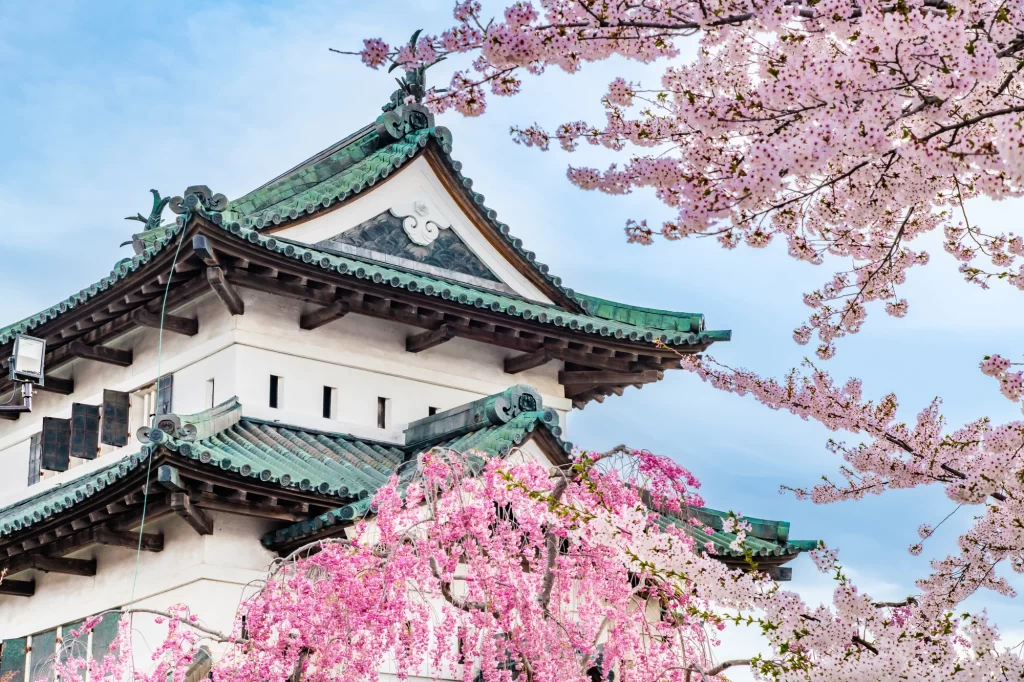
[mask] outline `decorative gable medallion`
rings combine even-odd
[[[433,203],[426,199],[417,199],[412,201],[404,202],[391,207],[389,212],[396,217],[403,219],[402,224],[404,230],[412,242],[421,246],[428,246],[437,239],[441,229],[447,229],[451,228],[451,223],[437,208]]]
[[[506,288],[495,275],[461,239],[440,214],[434,211],[428,202],[411,201],[379,214],[335,236],[317,243],[317,247],[388,263],[442,277],[502,291]],[[413,235],[421,236],[424,231],[433,235],[430,240],[414,240]]]

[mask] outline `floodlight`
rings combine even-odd
[[[13,354],[10,360],[10,377],[12,381],[42,385],[44,380],[44,360],[46,343],[44,339],[20,335],[15,338]]]

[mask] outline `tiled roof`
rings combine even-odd
[[[449,130],[439,126],[412,131],[400,140],[383,145],[373,128],[367,128],[352,136],[342,146],[337,145],[264,187],[230,203],[225,221],[237,221],[246,226],[261,229],[316,212],[338,201],[342,201],[386,178],[392,172],[411,159],[432,140],[436,142],[449,169],[472,204],[476,206],[490,227],[519,254],[531,268],[560,291],[570,300],[578,303],[574,290],[562,286],[561,278],[550,273],[548,266],[537,261],[535,253],[524,248],[522,240],[512,235],[509,226],[497,220],[497,212],[484,205],[485,196],[472,190],[473,181],[461,173],[462,163],[451,157],[452,137]]]
[[[255,230],[233,223],[220,227],[239,237],[273,252],[346,275],[449,300],[471,307],[486,308],[512,316],[603,336],[612,336],[618,339],[653,342],[656,338],[669,345],[689,345],[730,340],[731,331],[668,332],[566,311],[554,305],[536,303],[471,286],[361,260],[277,237],[264,235]]]
[[[536,303],[492,291],[350,257],[270,235],[261,234],[257,229],[244,227],[236,222],[225,222],[219,227],[237,237],[275,253],[345,275],[448,300],[470,307],[485,308],[511,316],[581,331],[586,333],[635,341],[652,342],[657,339],[669,345],[683,346],[729,340],[732,332],[713,330],[682,332],[640,326],[567,311],[554,305]],[[182,227],[168,227],[163,237],[139,255],[121,262],[109,277],[42,313],[0,331],[0,345],[9,341],[17,334],[26,333],[107,289],[112,284],[148,263],[159,251],[177,243],[177,234]]]
[[[141,452],[118,460],[102,468],[80,476],[52,488],[46,489],[31,497],[19,501],[0,509],[0,537],[8,536],[58,515],[91,497],[108,486],[124,478],[147,460],[148,452]]]
[[[443,448],[463,452],[474,451],[490,457],[504,456],[531,437],[539,429],[544,429],[567,455],[571,450],[573,445],[562,440],[557,416],[552,410],[537,410],[521,413],[506,423],[488,423],[461,435],[430,442],[415,448],[407,449],[407,461],[414,464],[418,455],[433,448]],[[307,520],[302,521],[265,535],[262,540],[264,545],[270,547],[298,541],[319,531],[366,515],[370,510],[370,499],[362,499]],[[391,472],[402,475],[402,471],[397,468]]]
[[[496,212],[484,205],[484,196],[472,190],[472,180],[461,173],[462,164],[451,157],[451,133],[441,126],[410,131],[404,138],[382,146],[372,125],[367,127],[270,183],[230,203],[223,214],[222,226],[235,234],[286,255],[323,262],[336,269],[343,264],[349,273],[408,288],[434,293],[468,305],[474,305],[589,332],[651,342],[656,339],[674,346],[730,340],[729,331],[704,331],[704,315],[640,308],[580,294],[562,286],[560,278],[551,274],[547,265],[538,262],[534,253],[524,248],[522,241],[511,234],[508,225],[498,221]],[[340,258],[287,240],[258,234],[263,228],[308,215],[361,192],[383,180],[433,141],[464,192],[495,232],[515,250],[531,268],[561,291],[577,309],[571,310],[555,305],[546,306],[501,296],[467,285],[453,285],[443,280],[422,276],[411,276],[394,268],[376,267],[352,258]],[[136,235],[145,247],[139,255],[119,261],[107,277],[43,311],[0,329],[0,346],[19,334],[27,333],[102,292],[139,269],[169,244],[175,244],[179,226],[173,225],[150,229]]]
[[[293,427],[242,417],[241,405],[233,398],[212,409],[193,415],[160,415],[157,429],[140,428],[139,439],[144,443],[139,452],[0,509],[0,537],[5,537],[68,510],[134,471],[160,448],[201,465],[301,491],[311,491],[349,501],[368,496],[382,484],[404,456],[401,450],[391,445],[355,439],[346,435]]]
[[[436,447],[500,458],[538,433],[543,433],[549,446],[568,456],[574,447],[562,439],[557,413],[543,407],[538,392],[521,384],[499,393],[412,423],[406,431],[407,445],[399,446],[351,436],[242,417],[242,406],[234,399],[195,415],[160,415],[156,429],[140,428],[139,438],[144,444],[141,451],[0,509],[0,537],[6,537],[67,511],[137,470],[160,451],[201,465],[339,501],[338,508],[265,535],[261,540],[268,548],[294,543],[323,530],[369,514],[371,497],[392,475],[409,476],[419,455]],[[789,523],[743,517],[753,525],[744,545],[755,557],[789,557],[814,548],[816,541],[789,541]],[[711,541],[719,557],[739,558],[744,555],[729,548],[736,535],[722,531],[727,513],[705,508],[689,508],[688,513],[701,521],[701,528],[666,514],[659,518],[661,525],[678,524],[702,546]],[[714,532],[706,535],[702,526],[710,526]]]
[[[686,512],[689,516],[701,522],[701,526],[696,526],[673,515],[663,514],[657,519],[661,526],[675,525],[683,529],[696,540],[699,549],[705,547],[707,542],[711,542],[715,550],[715,555],[724,557],[743,558],[748,550],[753,555],[755,562],[759,558],[792,556],[816,548],[818,541],[789,541],[789,522],[758,519],[743,516],[743,520],[751,524],[752,528],[743,543],[744,550],[734,550],[730,546],[736,539],[736,534],[723,531],[723,522],[731,514],[704,507],[700,508],[689,507]],[[703,530],[708,527],[714,531],[708,534]]]

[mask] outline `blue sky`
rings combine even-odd
[[[398,42],[417,28],[440,29],[450,20],[451,0],[388,3],[324,2],[108,2],[3,3],[0,8],[0,124],[3,137],[0,187],[0,325],[36,312],[105,275],[131,249],[118,247],[134,227],[121,218],[149,210],[151,186],[167,194],[197,183],[236,198],[374,118],[394,87],[388,75],[363,68],[357,59],[328,53],[328,47],[353,49],[371,35]],[[621,230],[627,218],[661,219],[669,214],[649,193],[610,197],[576,190],[564,179],[567,163],[604,165],[610,157],[589,148],[576,155],[525,149],[510,142],[509,125],[601,118],[599,96],[608,80],[620,75],[654,85],[661,69],[610,60],[571,77],[558,73],[526,82],[522,97],[492,103],[483,118],[441,117],[454,134],[454,154],[503,221],[577,291],[642,305],[704,313],[711,328],[734,330],[733,342],[714,347],[716,358],[778,377],[810,352],[792,342],[791,332],[808,314],[800,295],[823,282],[832,271],[788,259],[782,246],[724,252],[712,241],[687,241],[644,247],[626,245]],[[937,491],[903,491],[856,503],[817,507],[777,494],[779,484],[810,485],[839,464],[823,447],[830,434],[818,426],[704,386],[695,377],[674,373],[658,384],[595,404],[570,418],[570,438],[582,446],[600,448],[623,442],[673,456],[703,478],[708,505],[792,522],[792,536],[835,544],[853,576],[879,597],[901,597],[913,591],[913,579],[927,572],[927,559],[951,550],[957,531],[971,522],[971,510],[960,510],[917,559],[906,553],[919,523],[940,521],[954,506]],[[945,397],[944,412],[953,425],[987,414],[1002,422],[1021,415],[976,368],[982,354],[1017,355],[1024,322],[1018,293],[979,290],[962,282],[952,259],[931,239],[932,265],[911,275],[901,294],[911,301],[908,317],[896,321],[874,309],[861,335],[842,341],[837,358],[825,364],[836,376],[861,376],[869,397],[896,391],[908,420],[936,394]],[[1015,642],[1024,638],[1018,603],[983,593],[970,601],[970,608],[987,607]],[[1018,203],[978,202],[971,218],[992,230],[1008,230]],[[792,585],[816,601],[831,589],[806,559],[800,559]]]

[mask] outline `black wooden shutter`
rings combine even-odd
[[[129,415],[130,397],[128,393],[104,389],[101,414],[101,422],[100,439],[102,443],[119,447],[127,445],[129,436]]]
[[[167,414],[172,414],[173,375],[167,375],[160,378],[157,390],[157,404],[156,415]]]
[[[37,433],[32,436],[30,440],[29,452],[28,475],[28,485],[32,485],[39,481],[41,476],[41,433]]]
[[[71,428],[71,456],[86,459],[95,459],[98,451],[99,427],[100,407],[96,406],[74,403],[72,407]]]
[[[44,470],[65,471],[69,468],[70,458],[71,421],[67,419],[44,417],[41,441],[41,465]]]

